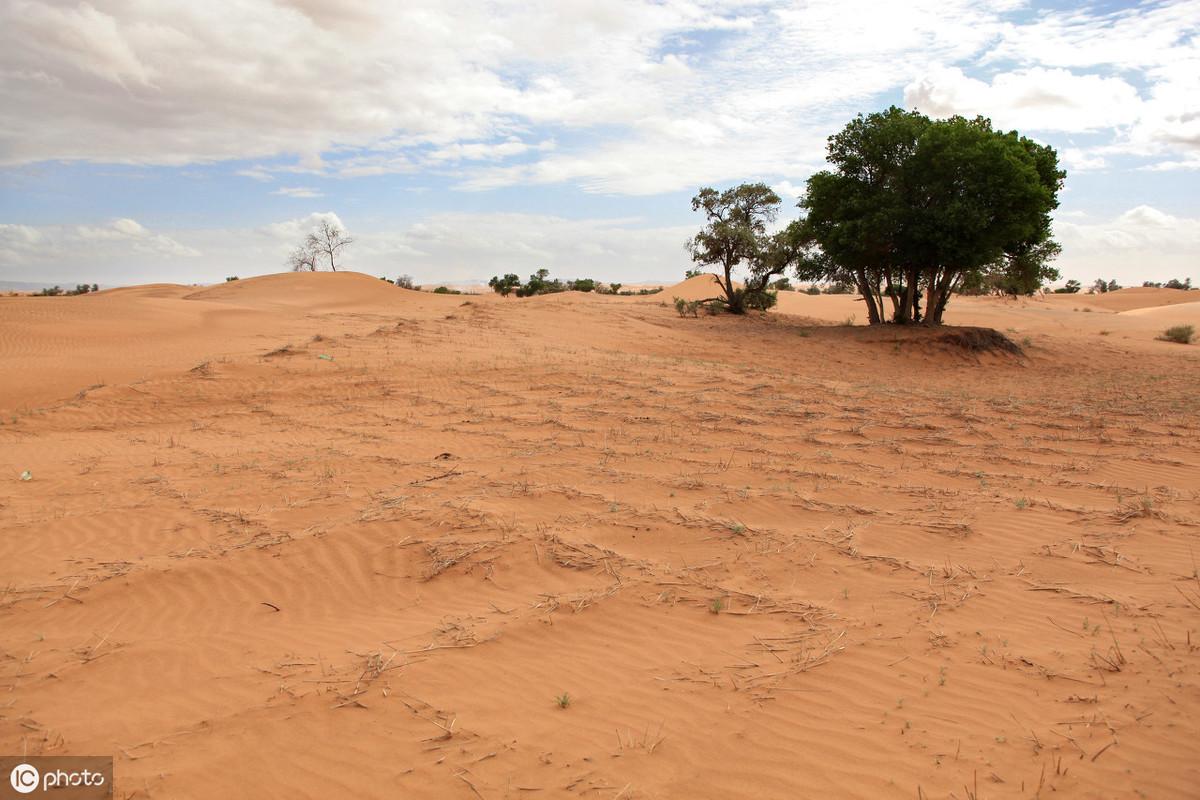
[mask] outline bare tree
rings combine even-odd
[[[316,260],[318,253],[306,246],[296,247],[289,255],[287,262],[293,272],[316,271]]]
[[[353,242],[352,238],[345,236],[342,230],[336,225],[332,224],[326,220],[322,221],[319,229],[309,234],[302,249],[313,254],[314,259],[318,257],[327,257],[332,271],[337,271],[336,259],[339,252],[345,247]]]

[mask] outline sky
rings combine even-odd
[[[678,280],[691,265],[683,243],[702,225],[689,200],[700,187],[766,181],[785,199],[780,222],[795,218],[806,177],[823,167],[826,139],[856,115],[900,104],[936,117],[979,114],[1056,148],[1068,175],[1055,221],[1063,279],[1114,279],[1123,284],[1200,276],[1200,0],[1138,4],[953,0],[760,2],[753,0],[403,0],[243,0],[233,3],[186,0],[116,0],[88,3],[5,0],[0,5],[0,281],[121,284],[152,282],[204,283],[281,271],[288,252],[321,219],[339,223],[355,241],[345,252],[344,267],[381,276],[412,275],[423,284],[474,282],[508,271],[526,275],[544,266],[557,276],[632,282]]]

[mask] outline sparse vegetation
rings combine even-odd
[[[413,276],[405,274],[396,278],[394,282],[397,287],[412,290],[416,290],[420,288],[419,286],[415,285],[415,280]]]
[[[598,288],[595,279],[577,279],[566,281],[550,278],[549,269],[541,268],[531,275],[528,281],[522,284],[518,276],[512,273],[491,278],[488,284],[494,291],[504,296],[514,292],[517,297],[526,297],[570,291],[593,292]]]
[[[682,298],[674,297],[674,306],[680,317],[697,317],[700,305],[700,301],[689,301]]]
[[[567,692],[563,692],[555,698],[556,705],[561,709],[566,709],[571,705],[572,699]]]
[[[33,296],[77,296],[99,291],[99,284],[78,284],[74,290],[64,290],[58,285],[45,288],[33,294]]]
[[[1178,279],[1171,279],[1165,282],[1158,282],[1146,281],[1141,286],[1149,288],[1167,288],[1187,291],[1191,289],[1191,278],[1189,277],[1181,281]]]
[[[1191,344],[1195,336],[1195,329],[1193,325],[1177,325],[1169,328],[1164,331],[1162,335],[1158,337],[1160,340],[1184,344]]]

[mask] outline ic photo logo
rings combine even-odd
[[[10,782],[13,789],[20,794],[28,794],[34,791],[38,788],[40,781],[40,774],[38,769],[28,764],[19,764],[13,768],[10,774]]]
[[[0,798],[30,797],[35,798],[49,795],[67,800],[99,800],[113,797],[113,766],[111,757],[89,756],[27,756],[0,756]],[[7,773],[10,787],[4,787],[2,781]]]

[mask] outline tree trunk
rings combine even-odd
[[[855,273],[855,278],[858,285],[859,291],[867,306],[869,324],[874,325],[881,324],[883,320],[880,313],[881,309],[876,303],[875,296],[875,292],[869,284],[865,268],[858,268]]]
[[[943,271],[937,271],[932,277],[936,279],[930,281],[929,294],[927,301],[925,323],[931,325],[941,325],[943,314],[949,298],[951,285],[957,275],[953,270],[947,269]]]
[[[732,284],[732,271],[734,264],[731,258],[727,258],[723,265],[725,279],[722,288],[726,296],[726,304],[730,313],[740,314],[744,313],[744,293],[740,298],[737,294]],[[721,283],[719,277],[717,282]]]

